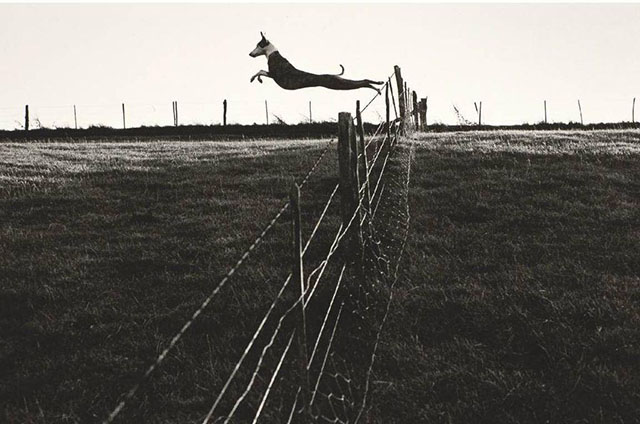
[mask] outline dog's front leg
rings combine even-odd
[[[261,78],[263,76],[270,77],[269,73],[267,71],[261,70],[251,77],[250,82],[253,82],[256,77],[261,84],[263,82]]]

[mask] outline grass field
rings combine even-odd
[[[410,187],[411,232],[401,282],[383,338],[373,382],[372,422],[517,423],[640,422],[640,130],[621,131],[473,132],[416,135]],[[0,422],[95,422],[101,420],[156,356],[286,200],[292,179],[302,177],[329,140],[256,142],[0,143],[0,405]],[[144,395],[128,409],[122,422],[192,422],[202,417],[288,271],[281,256],[289,244],[289,223],[280,224],[144,388]],[[332,148],[302,193],[304,230],[306,235],[336,182],[337,161]],[[337,225],[335,213],[326,225]]]

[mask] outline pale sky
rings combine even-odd
[[[356,98],[368,102],[374,91],[363,89],[344,93],[315,88],[287,92],[266,77],[263,84],[248,79],[260,69],[268,70],[265,57],[251,58],[248,54],[259,40],[259,30],[298,68],[317,73],[335,73],[343,63],[346,78],[386,79],[393,71],[393,65],[400,65],[407,82],[421,97],[429,96],[429,122],[458,123],[451,107],[455,104],[467,119],[476,120],[473,101],[483,101],[483,122],[489,124],[533,123],[543,120],[543,101],[547,99],[549,121],[579,121],[577,99],[581,101],[585,122],[630,121],[632,98],[637,96],[636,121],[640,118],[640,4],[403,4],[259,4],[210,4],[65,4],[0,4],[0,129],[14,129],[22,123],[25,103],[30,105],[32,120],[38,118],[44,126],[73,126],[73,104],[77,105],[79,126],[98,124],[121,127],[121,102],[127,103],[127,126],[172,124],[171,101],[178,100],[181,124],[221,122],[223,98],[229,101],[228,122],[265,123],[264,100],[268,100],[270,112],[293,124],[308,119],[308,102],[312,100],[313,120],[336,120],[339,111],[354,111]],[[380,100],[368,110],[365,119],[374,123],[383,112]]]

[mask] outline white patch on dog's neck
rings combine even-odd
[[[269,43],[264,49],[264,53],[267,59],[272,53],[273,53],[279,50],[271,43]]]

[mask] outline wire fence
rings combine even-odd
[[[215,393],[211,393],[211,404],[201,423],[264,422],[312,422],[356,423],[366,421],[371,397],[371,379],[385,322],[392,304],[394,289],[401,275],[401,261],[409,231],[408,195],[413,145],[400,142],[420,123],[410,114],[414,111],[408,104],[400,70],[397,66],[393,75],[363,109],[357,104],[355,118],[348,113],[339,114],[339,177],[326,199],[307,239],[302,240],[300,194],[334,143],[328,144],[299,183],[292,186],[290,198],[275,215],[131,388],[120,399],[104,420],[105,424],[115,422],[142,386],[162,364],[188,330],[255,250],[269,235],[274,226],[289,215],[292,222],[292,249],[293,265],[229,373]],[[366,141],[362,126],[362,112],[385,93],[386,118]],[[324,224],[330,214],[338,214],[343,218],[327,245],[319,243],[317,235],[329,231]],[[398,85],[397,108],[391,80],[394,76]],[[391,119],[390,97],[393,102],[394,119]]]
[[[241,98],[221,100],[217,102],[173,101],[170,109],[169,101],[146,103],[133,102],[102,104],[81,104],[51,105],[34,103],[28,105],[0,106],[0,130],[49,129],[84,129],[93,127],[126,128],[191,125],[201,126],[236,124],[291,124],[334,121],[332,105],[325,96],[316,97],[312,100],[282,102]],[[622,97],[569,99],[552,96],[546,99],[503,99],[491,97],[479,101],[463,98],[449,100],[425,96],[416,98],[418,109],[424,109],[425,127],[427,123],[432,126],[452,125],[465,126],[500,125],[554,124],[639,123],[636,107],[636,96]],[[384,112],[382,107],[374,107],[367,113],[367,120],[373,122]],[[413,103],[413,98],[407,97],[409,103]]]

